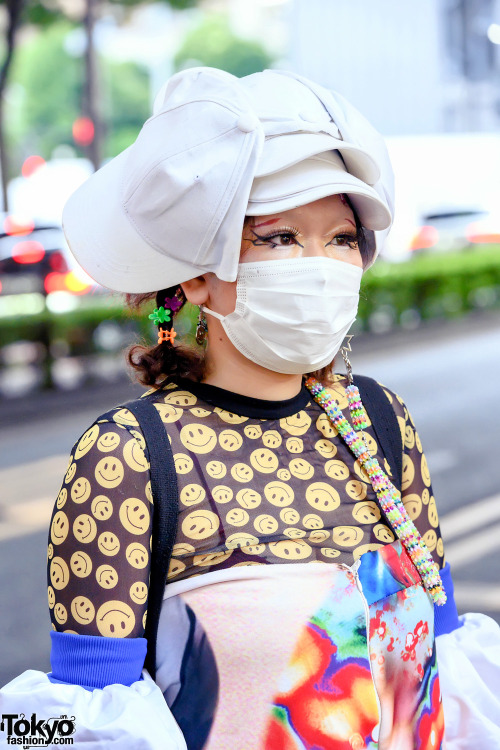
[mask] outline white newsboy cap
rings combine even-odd
[[[315,154],[331,150],[340,154],[350,174],[375,189],[392,215],[392,204],[384,193],[388,177],[381,174],[380,153],[384,149],[381,137],[346,101],[309,81],[283,72],[267,71],[240,79],[218,69],[199,67],[177,73],[168,80],[156,97],[152,116],[146,121],[134,143],[91,176],[69,199],[63,211],[63,227],[70,249],[81,266],[98,283],[113,290],[132,293],[149,292],[179,284],[204,272],[213,272],[224,281],[236,280],[242,229],[254,178],[282,170]],[[292,99],[283,94],[292,87],[295,95]]]

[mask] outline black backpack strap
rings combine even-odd
[[[156,643],[158,626],[170,560],[176,536],[178,509],[178,493],[177,478],[172,451],[164,425],[158,412],[149,397],[143,397],[121,405],[131,411],[139,423],[145,439],[150,466],[151,486],[153,498],[153,517],[151,562],[147,617],[145,631],[147,642],[147,652],[145,665],[154,680],[156,676]]]
[[[353,375],[354,384],[358,387],[362,401],[370,418],[377,440],[390,467],[395,487],[401,491],[403,454],[403,443],[400,429],[396,414],[385,392],[378,382],[371,378],[359,375]]]

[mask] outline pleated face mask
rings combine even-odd
[[[238,266],[237,298],[234,312],[224,316],[203,306],[204,312],[220,320],[232,344],[248,359],[272,371],[288,374],[302,374],[320,369],[331,362],[339,350],[346,334],[356,318],[362,269],[346,262],[324,257],[302,258],[243,263]]]

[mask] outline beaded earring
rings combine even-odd
[[[202,346],[205,342],[207,338],[208,327],[206,318],[204,314],[202,306],[200,306],[199,310],[199,314],[196,329],[196,341],[198,345]]]
[[[368,419],[367,414],[362,403],[358,387],[354,385],[353,378],[352,367],[348,356],[348,352],[352,352],[351,343],[352,335],[348,335],[344,346],[340,350],[346,366],[348,380],[349,384],[346,389],[349,408],[353,424],[355,430],[359,430],[366,429],[368,425]]]

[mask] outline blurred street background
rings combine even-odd
[[[446,556],[452,565],[459,611],[483,611],[500,622],[500,485],[497,448],[500,417],[500,21],[500,0],[240,0],[0,0],[0,600],[0,686],[27,668],[49,670],[49,626],[45,574],[47,527],[72,445],[100,412],[142,393],[125,365],[126,346],[141,339],[152,343],[156,333],[147,311],[126,312],[124,297],[97,286],[71,256],[61,228],[62,207],[70,194],[96,169],[131,144],[150,113],[155,94],[169,75],[188,66],[210,65],[241,76],[269,67],[294,70],[346,96],[386,137],[396,176],[396,219],[381,259],[365,274],[352,357],[355,372],[373,376],[403,396],[413,416],[426,451],[441,520]],[[193,341],[193,311],[186,311],[177,331]]]

